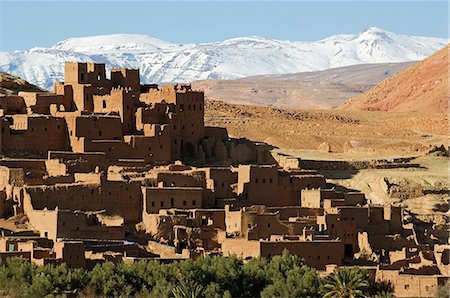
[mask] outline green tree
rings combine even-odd
[[[366,292],[369,287],[369,277],[366,271],[359,268],[342,268],[328,276],[324,281],[322,288],[322,293],[324,298],[353,298],[364,297],[364,293]]]
[[[172,293],[174,297],[175,298],[197,298],[202,297],[202,295],[203,287],[200,285],[194,282],[186,282],[184,279],[180,280],[178,285],[172,289]]]

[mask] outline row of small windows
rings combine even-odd
[[[174,198],[170,198],[170,207],[174,207],[175,205]],[[152,201],[151,204],[152,207],[155,207],[156,204],[155,201]],[[183,200],[183,206],[187,206],[187,201],[185,200]],[[195,201],[197,200],[192,200],[192,205],[195,206],[197,202]],[[164,207],[164,203],[162,200],[160,203],[160,207]]]
[[[180,104],[180,111],[183,111],[184,109],[184,104]],[[196,104],[192,104],[192,110],[195,111],[196,111]],[[198,106],[198,110],[202,110],[203,107],[202,104],[199,104]],[[191,105],[189,104],[187,105],[188,111],[191,111]]]
[[[255,183],[259,183],[259,178],[255,178]],[[266,183],[266,178],[262,178],[262,183]],[[269,178],[269,183],[273,183],[273,179],[271,178]]]

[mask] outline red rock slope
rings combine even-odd
[[[358,97],[347,101],[338,109],[347,110],[367,110],[384,111],[407,112],[447,112],[449,105],[449,55],[450,45],[447,46],[424,60],[417,63],[397,74],[387,79]]]

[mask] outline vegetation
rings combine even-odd
[[[172,297],[176,298],[213,297],[349,297],[377,296],[384,297],[392,290],[374,282],[364,270],[358,268],[342,269],[322,280],[315,270],[303,264],[300,259],[285,252],[282,256],[277,256],[269,260],[262,258],[255,258],[245,263],[234,257],[202,257],[195,261],[189,260],[165,264],[154,261],[141,261],[131,265],[107,263],[95,266],[92,270],[68,269],[64,265],[54,266],[49,265],[40,267],[18,258],[12,258],[0,264],[0,296],[15,297],[39,297],[71,294],[77,294],[82,297],[102,296],[115,297]]]

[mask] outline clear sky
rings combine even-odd
[[[24,1],[0,0],[0,51],[24,50],[34,47],[49,47],[59,41],[72,37],[119,33],[134,33],[145,34],[175,43],[208,42],[241,36],[256,35],[270,38],[307,41],[321,39],[334,34],[347,33],[359,33],[368,27],[375,26],[395,33],[439,37],[448,37],[448,19],[449,9],[447,1],[327,1],[229,1],[225,2],[217,1],[96,1]]]

